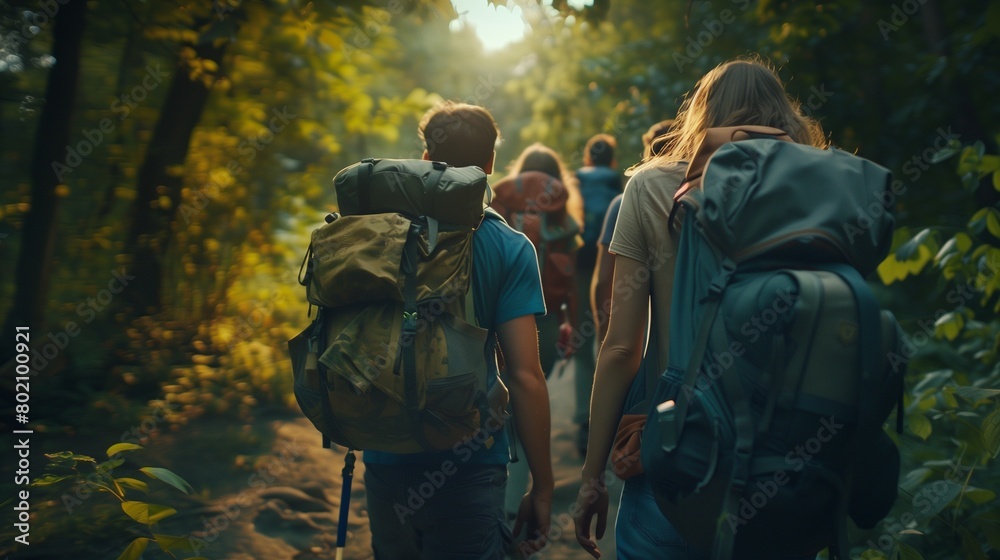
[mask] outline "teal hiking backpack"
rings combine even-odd
[[[823,150],[790,142],[783,131],[765,127],[729,127],[710,130],[675,198],[674,212],[683,212],[673,287],[668,367],[658,380],[642,438],[641,461],[660,509],[687,541],[716,559],[797,555],[809,557],[830,546],[831,558],[848,559],[847,516],[860,527],[871,528],[888,513],[896,497],[900,463],[898,449],[882,427],[894,405],[901,404],[905,365],[902,332],[891,313],[880,309],[865,279],[889,252],[894,220],[884,202],[892,178],[885,168],[837,149]],[[902,431],[901,410],[897,410],[897,430]]]

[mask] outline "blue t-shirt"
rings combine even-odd
[[[489,213],[473,236],[473,272],[475,313],[480,326],[489,330],[491,341],[498,325],[525,315],[544,315],[545,309],[535,251],[527,237],[509,227],[503,220]],[[458,444],[452,450],[406,454],[398,454],[374,451],[364,451],[363,462],[377,464],[421,464],[440,465],[446,462],[478,464],[507,464],[509,443],[506,428],[493,433],[493,444],[489,449],[474,438],[470,441]],[[488,387],[496,383],[498,374],[495,360],[489,360]]]
[[[612,200],[607,210],[598,243],[602,245],[606,248],[610,246],[616,224],[624,195],[620,194]]]

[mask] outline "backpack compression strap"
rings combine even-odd
[[[843,492],[841,496],[836,532],[836,541],[830,550],[833,560],[850,558],[850,548],[847,536],[847,512],[854,472],[857,459],[871,445],[881,427],[876,414],[878,408],[877,404],[880,385],[877,373],[880,362],[881,323],[879,319],[879,308],[873,294],[858,271],[852,267],[844,264],[832,264],[823,268],[838,275],[850,288],[855,298],[858,309],[859,366],[861,373],[858,386],[858,402],[857,431],[855,436],[856,452],[850,457]]]

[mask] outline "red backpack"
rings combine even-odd
[[[491,205],[507,222],[510,226],[526,235],[535,247],[540,271],[544,298],[547,309],[556,311],[564,303],[573,309],[575,262],[575,251],[578,246],[579,225],[566,211],[568,191],[558,179],[540,171],[528,171],[514,177],[508,177],[493,186],[494,195]]]

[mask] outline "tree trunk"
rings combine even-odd
[[[13,356],[15,327],[30,326],[35,337],[42,338],[40,330],[44,321],[44,311],[51,270],[49,265],[54,244],[58,201],[55,189],[61,182],[54,163],[63,164],[67,159],[71,119],[78,81],[82,41],[86,14],[86,0],[69,0],[55,16],[52,54],[57,61],[50,72],[45,95],[45,103],[40,115],[31,165],[31,205],[19,234],[21,241],[16,267],[14,300],[4,324],[3,335],[4,344],[0,345],[0,363],[4,363]]]
[[[183,175],[178,171],[185,161],[193,132],[200,119],[211,91],[199,80],[190,80],[186,66],[182,64],[175,69],[154,132],[138,175],[137,195],[132,206],[127,251],[132,258],[128,273],[136,278],[134,286],[130,286],[125,295],[133,316],[155,313],[161,308],[163,285],[163,261],[172,237],[173,224],[181,198]],[[201,58],[212,60],[221,67],[221,61],[228,43],[217,45],[209,43],[193,47]]]

